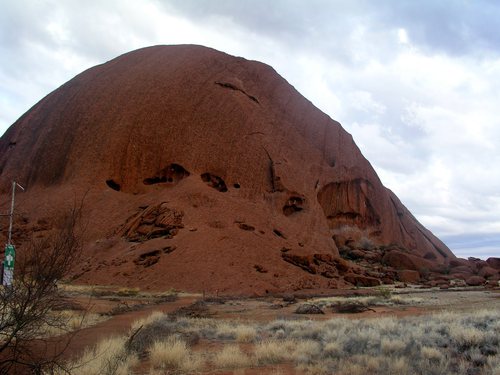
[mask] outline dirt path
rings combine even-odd
[[[161,311],[165,313],[171,313],[177,309],[189,305],[199,298],[197,297],[184,297],[174,302],[167,302],[140,310],[128,312],[114,317],[94,326],[83,329],[76,334],[72,339],[70,344],[64,354],[65,357],[70,358],[76,357],[84,351],[86,347],[92,346],[96,344],[102,339],[127,334],[134,321],[149,316],[155,311]]]

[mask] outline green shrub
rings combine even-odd
[[[138,295],[140,292],[140,288],[138,287],[134,287],[136,288],[122,288],[117,291],[116,294],[122,296],[129,296]]]
[[[408,251],[404,248],[406,247],[401,246],[397,243],[391,243],[387,246],[391,247],[394,246],[399,248],[402,251],[406,252]]]
[[[386,299],[390,299],[392,296],[391,290],[388,288],[379,288],[379,296]]]

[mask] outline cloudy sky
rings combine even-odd
[[[490,0],[170,0],[0,0],[0,134],[41,98],[87,68],[102,63],[131,50],[157,44],[201,44],[235,55],[269,64],[315,105],[341,124],[351,134],[386,186],[393,190],[418,219],[444,241],[458,257],[500,257],[500,26],[500,1]]]

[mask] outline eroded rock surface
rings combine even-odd
[[[407,255],[390,255],[390,261],[415,268],[447,263],[455,257],[445,245],[417,221],[392,192],[383,187],[374,170],[342,127],[301,95],[269,66],[199,46],[152,46],[131,52],[82,73],[44,98],[17,121],[0,140],[0,187],[6,201],[12,179],[27,188],[18,201],[18,210],[28,212],[25,223],[16,223],[18,246],[22,246],[29,223],[56,216],[84,196],[86,223],[86,260],[75,280],[85,283],[131,285],[154,289],[174,288],[189,291],[214,290],[248,293],[269,293],[302,289],[337,288],[359,284],[377,285],[376,279],[394,280],[394,272],[374,273],[365,267],[340,259],[339,250],[359,250],[356,259],[367,266],[382,262],[383,247],[394,244]]]

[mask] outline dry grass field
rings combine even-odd
[[[468,288],[460,291],[450,291],[410,289],[411,293],[395,294],[397,290],[373,290],[374,294],[367,296],[324,296],[294,300],[292,296],[259,298],[204,298],[200,296],[189,296],[191,302],[167,314],[162,312],[161,305],[147,309],[147,315],[139,310],[126,313],[128,318],[122,334],[96,339],[96,343],[73,355],[70,361],[73,374],[266,374],[500,374],[500,291]],[[126,305],[132,306],[134,300],[155,298],[136,291],[132,296],[122,291],[118,294],[127,299]],[[299,306],[317,306],[324,314],[294,314]],[[97,310],[101,302],[125,303],[120,297],[107,295],[94,299]],[[361,313],[339,313],[342,307],[369,307]],[[119,321],[122,315],[117,315],[95,326],[97,331],[114,320]],[[107,305],[108,310],[117,309],[111,305]]]

